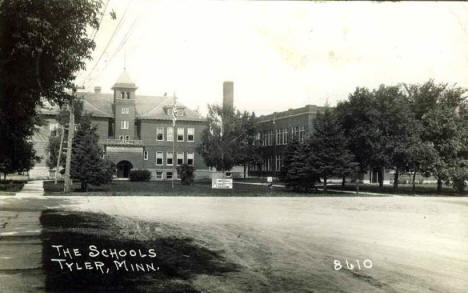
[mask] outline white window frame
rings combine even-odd
[[[157,127],[156,130],[156,140],[159,141],[164,141],[164,127]],[[162,139],[158,139],[158,135],[160,134],[162,135]]]
[[[129,107],[122,107],[121,110],[121,114],[129,114]]]
[[[145,150],[143,153],[144,160],[148,160],[148,151]]]
[[[167,127],[167,130],[166,141],[170,141],[172,142],[174,138],[174,132],[172,127]]]
[[[127,120],[122,120],[121,123],[121,129],[129,129],[129,121]]]
[[[174,157],[172,152],[166,152],[166,165],[169,166],[173,166],[174,162]],[[173,162],[169,164],[168,161],[170,158],[172,161]]]
[[[177,128],[177,141],[179,142],[183,142],[185,139],[185,129],[183,128]],[[180,130],[182,130],[182,139],[180,140],[179,141]]]
[[[187,152],[187,165],[192,166],[194,166],[194,162],[195,164],[194,160],[195,156],[194,157],[194,152]],[[189,165],[189,160],[192,160],[192,163],[190,164]]]
[[[172,171],[167,171],[166,174],[166,179],[172,179],[172,178],[174,175]],[[169,174],[171,174],[170,178],[169,176],[168,173]]]
[[[156,160],[155,162],[156,166],[163,166],[164,164],[164,153],[162,152],[156,152]],[[161,159],[161,163],[159,165],[158,163],[158,159]]]
[[[176,157],[177,161],[177,166],[182,165],[183,165],[185,161],[184,159],[185,155],[184,157],[184,152],[177,152],[177,159]],[[180,165],[179,160],[180,158],[182,161],[182,162]]]
[[[164,176],[164,173],[161,171],[156,171],[156,180],[163,180]],[[158,177],[158,174],[160,174],[160,177]]]
[[[187,128],[187,142],[194,142],[195,136],[195,128]],[[190,137],[190,136],[192,136],[191,140]]]

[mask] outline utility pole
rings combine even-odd
[[[63,125],[61,127],[61,135],[59,151],[57,158],[57,162],[56,166],[55,175],[54,184],[57,184],[58,170],[60,166],[62,151],[64,137],[64,133],[65,129]]]
[[[176,98],[177,100],[176,95],[174,91],[173,98],[172,118],[173,124],[173,145],[172,160],[173,166],[172,179],[171,183],[172,185],[172,189],[174,189],[174,181],[176,174],[176,166],[177,158],[175,154],[175,141],[177,136],[176,131],[176,122],[177,118],[176,117],[177,115]]]

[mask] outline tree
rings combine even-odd
[[[466,89],[445,84],[437,84],[431,80],[422,85],[405,85],[412,110],[415,114],[416,119],[421,123],[422,127],[421,140],[433,147],[437,155],[432,166],[432,174],[437,180],[437,189],[439,193],[442,189],[442,183],[448,183],[454,180],[454,174],[462,174],[452,170],[464,170],[456,167],[460,162],[467,158],[466,143],[467,132],[466,97],[465,98]]]
[[[356,181],[356,188],[359,189],[359,177],[371,167],[371,163],[375,163],[375,158],[374,153],[379,151],[380,144],[378,143],[380,134],[378,130],[373,124],[377,120],[378,114],[375,109],[374,104],[374,98],[372,93],[366,88],[358,88],[349,96],[347,101],[339,103],[336,108],[336,114],[339,121],[343,128],[345,136],[347,140],[349,149],[353,155],[357,164],[355,169]]]
[[[183,164],[183,165],[178,166],[177,169],[178,174],[180,174],[181,182],[181,184],[186,185],[190,185],[193,183],[194,179],[194,171],[195,171],[194,167],[187,164]]]
[[[113,173],[113,165],[110,161],[102,159],[102,150],[98,145],[98,137],[96,133],[96,127],[91,124],[91,118],[88,114],[82,117],[81,122],[73,142],[73,148],[71,164],[71,177],[80,181],[82,191],[88,191],[88,184],[97,185],[105,184],[111,182]]]
[[[91,53],[95,45],[93,41],[88,36],[87,28],[98,28],[98,13],[102,3],[97,0],[32,1],[22,0],[5,0],[0,2],[0,77],[0,150],[0,165],[4,166],[3,171],[8,172],[18,171],[32,167],[36,158],[33,148],[29,146],[29,141],[34,132],[35,127],[39,122],[37,115],[36,108],[42,105],[42,98],[60,105],[67,102],[70,96],[66,90],[72,88],[76,72],[85,67],[85,59],[91,58]]]
[[[315,188],[315,183],[319,181],[318,175],[313,173],[307,164],[307,160],[310,153],[310,145],[300,142],[295,138],[292,142],[287,145],[284,151],[284,167],[285,173],[282,177],[281,180],[285,182],[286,187],[298,191],[308,191],[312,188]]]
[[[254,119],[247,113],[243,115],[239,112],[231,108],[225,109],[217,105],[208,105],[209,112],[207,118],[208,122],[208,126],[203,132],[201,136],[201,143],[196,150],[203,156],[205,162],[208,167],[214,167],[218,170],[230,170],[236,164],[245,162],[243,157],[240,155],[243,150],[252,145],[250,139],[252,139],[254,130],[250,127],[245,126],[246,120],[249,124]]]
[[[318,113],[314,121],[314,131],[309,141],[310,149],[306,162],[310,173],[319,175],[323,180],[324,191],[327,191],[327,179],[333,176],[344,176],[353,172],[354,168],[353,156],[347,147],[347,141],[344,135],[344,131],[336,116],[330,109],[326,108],[323,113]]]
[[[68,110],[61,108],[58,114],[57,113],[56,119],[59,125],[59,129],[57,131],[57,135],[49,137],[49,141],[47,147],[47,151],[49,155],[46,161],[46,165],[51,169],[57,168],[57,162],[60,158],[60,166],[64,168],[65,166],[65,152],[63,148],[64,138],[67,134],[66,128],[68,128],[69,118],[70,116]],[[74,113],[75,121],[79,124],[82,115],[83,109],[83,102],[80,100],[76,100],[74,103]],[[60,144],[63,144],[61,149]]]
[[[246,176],[246,172],[247,166],[257,164],[261,162],[262,158],[260,154],[260,147],[256,138],[257,130],[255,122],[256,122],[256,118],[254,113],[250,114],[250,113],[246,111],[242,113],[241,120],[242,130],[245,134],[245,138],[240,141],[239,150],[235,160],[236,164],[242,165],[244,170],[244,179]]]

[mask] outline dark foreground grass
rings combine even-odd
[[[220,252],[211,251],[194,243],[191,238],[177,238],[164,236],[156,231],[160,230],[157,223],[138,222],[128,219],[129,225],[124,226],[115,218],[102,214],[75,212],[64,212],[56,210],[47,210],[42,213],[40,220],[43,227],[42,237],[43,249],[43,265],[46,276],[46,292],[133,292],[137,293],[148,292],[198,292],[191,284],[191,280],[200,274],[209,275],[221,275],[238,270],[237,265],[226,262]],[[81,256],[74,256],[68,263],[78,263],[82,270],[78,270],[75,266],[71,272],[64,264],[64,269],[60,268],[59,264],[50,260],[59,258],[57,250],[51,245],[62,245],[70,250],[79,249]],[[94,245],[100,249],[116,249],[117,252],[123,249],[127,252],[127,256],[116,258],[105,257],[100,255],[93,258],[89,254],[89,245]],[[137,256],[132,258],[129,254],[130,250],[146,253],[152,248],[158,255],[154,258]],[[136,263],[145,264],[152,264],[158,270],[136,271],[131,269],[131,264],[136,268]],[[95,270],[95,262],[103,262],[104,275],[100,268]],[[115,261],[125,261],[127,269],[121,266],[118,270]],[[84,269],[86,261],[91,263],[92,270]]]
[[[27,181],[7,180],[5,181],[0,181],[0,195],[13,195],[17,192],[18,192],[22,189],[24,185]]]
[[[123,181],[114,181],[110,184],[99,186],[90,186],[89,192],[85,193],[79,191],[79,183],[74,183],[74,191],[71,195],[80,196],[173,196],[244,196],[248,197],[269,196],[276,197],[285,196],[289,197],[294,196],[324,196],[343,195],[342,193],[331,192],[326,194],[322,193],[300,193],[289,191],[283,188],[278,188],[274,187],[271,189],[266,186],[243,184],[234,184],[234,188],[230,190],[211,189],[211,182],[197,182],[191,185],[183,185],[178,182],[175,183],[174,189],[172,189],[171,182],[163,181],[137,182]],[[63,192],[63,181],[56,184],[52,181],[45,181],[44,184],[46,195],[70,195]]]

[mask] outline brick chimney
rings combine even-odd
[[[229,108],[233,108],[234,97],[233,94],[233,82],[231,81],[225,81],[223,84],[223,107],[224,109]]]

